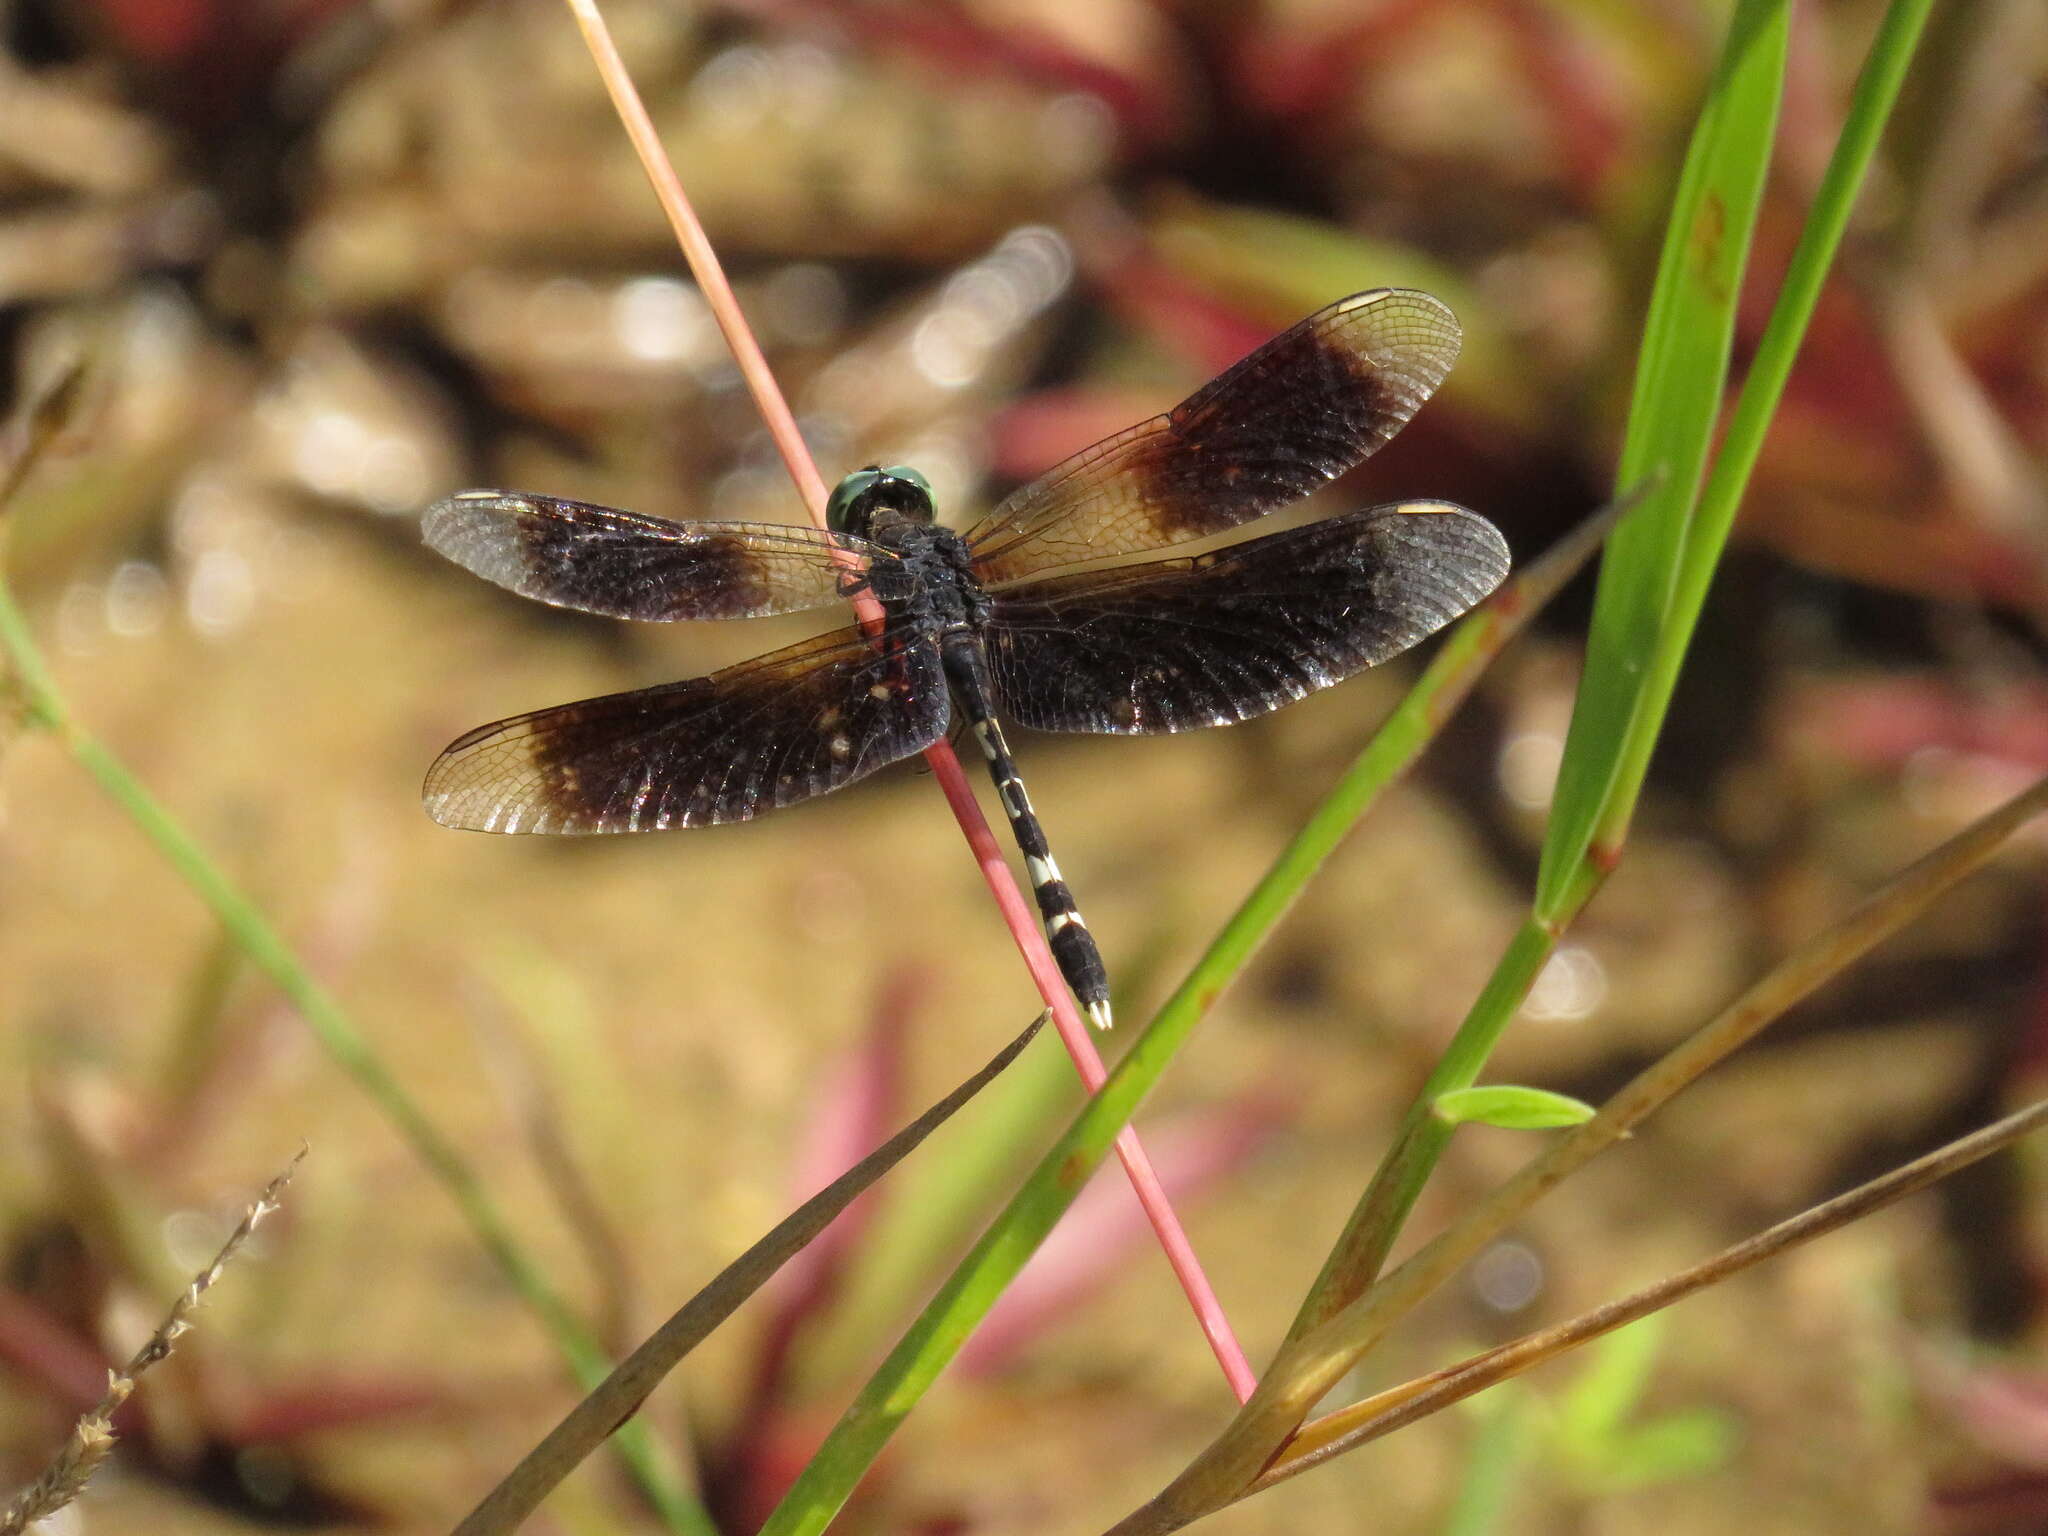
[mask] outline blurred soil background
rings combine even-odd
[[[462,485],[506,485],[681,517],[800,518],[563,8],[551,0],[6,0],[0,12],[0,344],[16,400],[74,356],[90,366],[82,416],[9,513],[9,568],[75,708],[270,911],[508,1207],[522,1237],[615,1344],[633,1341],[815,1185],[985,1058],[1037,1005],[939,796],[914,766],[746,828],[585,842],[457,836],[420,813],[419,775],[449,738],[492,717],[702,671],[797,638],[802,623],[644,628],[555,613],[487,586],[420,549],[420,507]],[[1347,291],[1409,283],[1451,302],[1469,338],[1451,382],[1395,444],[1310,511],[1423,494],[1480,509],[1527,559],[1602,501],[1670,180],[1725,11],[1700,0],[1085,0],[611,2],[609,19],[830,477],[871,460],[921,465],[957,522],[1064,453],[1170,403],[1268,334]],[[2035,0],[1944,5],[1759,470],[1626,861],[1542,983],[1490,1075],[1597,1098],[1894,869],[2048,766],[2048,12]],[[0,745],[0,1484],[27,1479],[276,1167],[311,1144],[287,1206],[139,1397],[124,1446],[68,1531],[443,1530],[571,1401],[558,1360],[435,1185],[150,849],[52,741],[5,719]],[[1577,1363],[1545,1370],[1517,1532],[2048,1531],[2042,1148],[2034,1147],[1689,1303],[1671,1316],[1639,1418],[1697,1432],[1661,1462],[1567,1433]],[[1256,1365],[1278,1339],[1410,1095],[1518,920],[1574,684],[1588,588],[1580,583],[1347,846],[1200,1032],[1141,1120]],[[1385,1351],[1366,1390],[1639,1285],[2040,1091],[2048,1062],[2040,841],[2028,842],[1558,1195]],[[900,1436],[840,1529],[973,1535],[1097,1529],[1159,1486],[1227,1417],[1225,1389],[1114,1170]],[[891,1180],[829,1260],[750,1306],[652,1401],[657,1428],[692,1445],[726,1529],[746,1531],[1074,1098],[1051,1039]],[[1018,736],[1034,795],[1136,1021],[1163,995],[1414,674],[1408,659],[1249,727],[1157,741]],[[1438,1530],[1478,1420],[1452,1413],[1216,1517],[1217,1533]],[[1879,6],[1832,0],[1798,7],[1785,125],[1738,344],[1760,327]],[[1418,1213],[1418,1233],[1521,1162],[1531,1137],[1467,1131]],[[598,1460],[532,1529],[654,1530],[611,1462]]]

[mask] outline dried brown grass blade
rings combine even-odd
[[[1792,1247],[1824,1235],[1931,1184],[2048,1125],[2048,1100],[2043,1100],[1757,1234],[1640,1291],[1310,1423],[1247,1491],[1257,1492],[1368,1441],[1380,1437],[1662,1308]]]

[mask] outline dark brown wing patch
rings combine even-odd
[[[476,574],[528,598],[605,616],[648,621],[743,618],[804,610],[829,602],[840,594],[840,583],[874,553],[866,541],[798,526],[717,522],[681,523],[597,505],[504,491],[468,491],[434,504],[422,519],[422,533],[429,546]],[[854,552],[862,558],[848,563],[834,550]]]
[[[967,535],[979,577],[992,586],[1060,565],[1156,548],[1226,530],[1295,500],[1348,470],[1388,441],[1434,391],[1456,358],[1461,333],[1449,309],[1423,292],[1380,288],[1338,301],[1265,344],[1168,412],[1086,449],[1011,496]]]
[[[1447,502],[1409,502],[1377,507],[1197,556],[1051,578],[997,594],[985,645],[1000,708],[1023,725],[1043,730],[1147,735],[1229,724],[1269,712],[1406,650],[1472,607],[1496,587],[1509,569],[1508,546],[1489,521]]]
[[[856,628],[849,627],[699,678],[562,705],[480,727],[453,742],[429,769],[422,796],[430,816],[446,826],[507,833],[601,834],[736,822],[828,792],[933,744],[944,730],[950,705],[935,644],[915,632],[885,634],[880,651]]]

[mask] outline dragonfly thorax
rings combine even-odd
[[[962,627],[978,628],[988,617],[991,603],[972,567],[970,549],[960,533],[941,524],[918,522],[885,509],[875,518],[871,541],[899,558],[872,564],[867,577],[878,598],[901,600],[917,619],[942,631]]]

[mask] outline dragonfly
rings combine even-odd
[[[1113,1022],[1107,972],[1027,792],[998,716],[1035,731],[1143,735],[1228,725],[1268,713],[1409,649],[1489,595],[1510,569],[1507,542],[1485,517],[1442,500],[1379,504],[1197,554],[1103,564],[1226,532],[1327,485],[1388,442],[1434,391],[1455,361],[1461,333],[1449,308],[1422,292],[1382,287],[1338,300],[1263,344],[1172,409],[1084,449],[1009,496],[964,534],[938,522],[931,485],[914,467],[870,465],[844,477],[829,498],[827,527],[662,519],[615,508],[502,490],[469,490],[434,504],[422,518],[426,543],[473,573],[532,600],[627,621],[722,620],[790,613],[868,596],[882,614],[704,676],[567,703],[483,725],[452,742],[429,768],[422,797],[430,816],[447,826],[501,833],[605,835],[740,822],[842,787],[939,742],[957,722],[973,734],[1023,858],[1049,946],[1084,1013],[1101,1028]]]

